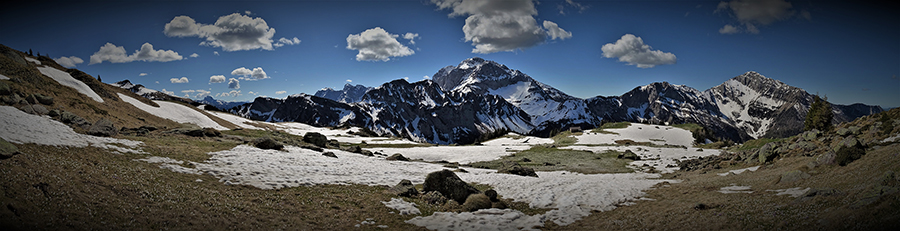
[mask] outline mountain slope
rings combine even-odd
[[[338,102],[347,103],[352,103],[359,102],[367,91],[373,89],[370,87],[366,87],[363,85],[352,85],[348,83],[344,85],[343,90],[336,90],[329,88],[325,88],[316,92],[314,96],[330,99]]]

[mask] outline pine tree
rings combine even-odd
[[[824,100],[817,95],[814,98],[814,102],[811,104],[804,123],[804,129],[805,131],[816,129],[822,131],[827,131],[831,130],[832,126],[833,113],[831,109],[831,104],[827,102],[827,96]]]

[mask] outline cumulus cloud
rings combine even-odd
[[[719,29],[719,33],[724,34],[733,34],[738,33],[740,32],[738,28],[734,26],[730,25],[726,25],[722,27],[724,28]]]
[[[214,75],[210,77],[209,82],[210,83],[222,83],[226,81],[226,77],[223,75]]]
[[[195,53],[192,54],[188,57],[195,58],[199,57],[199,54]]]
[[[283,37],[279,39],[277,43],[273,44],[274,47],[281,47],[287,45],[295,45],[300,43],[301,41],[296,37],[289,39]]]
[[[228,92],[217,93],[215,96],[216,98],[225,97],[235,97],[240,96],[242,95],[240,90],[232,90]]]
[[[84,62],[81,58],[75,56],[71,56],[69,57],[60,57],[56,59],[54,59],[57,63],[65,67],[70,68],[76,67],[77,64],[80,64]]]
[[[97,64],[105,61],[113,63],[124,63],[136,61],[159,62],[166,62],[185,59],[176,52],[171,50],[154,50],[153,45],[149,43],[144,43],[141,47],[141,49],[136,51],[131,55],[127,55],[126,51],[123,46],[117,46],[111,43],[107,43],[99,48],[101,49],[90,56],[90,64]]]
[[[566,15],[566,8],[572,7],[578,10],[578,13],[582,13],[590,7],[589,5],[584,5],[580,3],[576,2],[572,0],[566,0],[565,3],[567,4],[558,4],[557,7],[558,11],[559,9],[559,14],[564,15]]]
[[[369,29],[359,34],[351,34],[346,38],[347,42],[347,49],[359,51],[356,57],[356,61],[389,61],[391,57],[399,57],[408,56],[414,54],[415,52],[409,48],[403,45],[395,39],[400,35],[391,34],[379,27],[374,27],[376,28]]]
[[[195,94],[194,94],[193,98],[203,98],[209,95],[210,95],[211,92],[207,90],[197,89],[199,90],[183,90],[180,92],[185,93],[186,98],[187,97],[190,98],[190,94],[193,93],[197,93]]]
[[[759,33],[758,26],[766,26],[778,21],[786,20],[796,14],[791,3],[784,0],[734,0],[727,2],[720,2],[717,7],[714,13],[726,13],[743,25],[743,29],[733,26],[726,30],[727,25],[719,31],[723,34],[730,34],[744,32],[755,34]],[[803,10],[799,16],[803,18],[810,19],[809,11]],[[722,33],[724,32],[733,32],[731,33]]]
[[[231,75],[240,76],[241,81],[242,80],[246,80],[250,81],[257,80],[266,79],[270,78],[266,73],[261,67],[257,67],[251,70],[244,67],[241,67],[236,69],[231,72]]]
[[[552,28],[544,28],[537,24],[535,18],[537,11],[532,0],[431,0],[440,9],[449,9],[453,11],[448,16],[467,16],[463,30],[466,42],[471,42],[475,47],[471,52],[484,54],[505,51],[514,51],[532,47],[544,43],[553,32],[551,39],[559,38],[563,39],[571,37],[571,33],[565,31],[552,22],[545,21],[543,25],[554,25],[553,31],[548,31]]]
[[[657,65],[674,64],[676,63],[676,57],[674,54],[657,50],[652,50],[651,46],[644,44],[642,38],[630,34],[626,34],[614,43],[608,43],[602,46],[602,55],[607,58],[617,58],[621,62],[625,62],[631,65],[635,65],[640,68],[651,68]]]
[[[183,77],[179,78],[171,78],[170,81],[172,83],[188,83],[189,81],[190,80],[186,77]]]
[[[239,80],[234,78],[230,78],[228,82],[228,87],[231,89],[239,89],[240,87],[240,85]]]
[[[549,21],[544,21],[543,24],[544,28],[546,28],[550,37],[554,40],[558,38],[562,40],[572,37],[572,33],[566,31],[561,28],[559,28],[557,24],[553,22]]]
[[[148,75],[148,73],[139,73],[139,76],[144,76]]]
[[[277,47],[299,43],[299,39],[284,39],[291,43],[284,42],[274,43],[273,38],[275,33],[275,29],[269,27],[264,19],[257,17],[252,17],[238,13],[234,13],[229,15],[219,17],[217,21],[213,24],[206,24],[198,23],[192,18],[188,16],[177,16],[165,25],[164,32],[167,36],[174,37],[198,37],[206,40],[199,44],[207,46],[219,47],[226,51],[255,50],[255,49],[272,50]]]
[[[275,93],[276,95],[285,94],[288,92],[284,91],[276,91]]]
[[[419,37],[419,34],[417,33],[411,33],[409,32],[405,34],[404,33],[403,38],[409,40],[410,45],[411,44],[415,44],[415,39]]]

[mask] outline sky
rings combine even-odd
[[[0,7],[0,43],[15,49],[48,55],[64,66],[79,69],[108,83],[126,80],[175,95],[199,99],[208,95],[226,101],[250,101],[259,96],[282,98],[292,94],[312,94],[325,87],[340,89],[346,83],[376,86],[399,78],[413,82],[427,79],[445,66],[454,66],[473,56],[495,61],[577,97],[616,96],[643,85],[664,81],[705,90],[750,70],[816,94],[827,96],[830,102],[839,104],[866,103],[890,108],[900,106],[900,8],[869,1],[798,1],[770,0],[690,1],[485,0],[299,1],[138,1],[19,1]]]

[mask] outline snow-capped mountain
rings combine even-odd
[[[157,91],[158,90],[149,89],[140,84],[134,84],[127,80],[123,80],[112,84],[111,85],[126,89],[138,95],[154,100],[162,100],[166,98],[164,93]]]
[[[338,102],[347,103],[352,103],[359,102],[367,91],[372,89],[372,87],[367,87],[363,85],[353,85],[346,83],[341,90],[335,90],[331,88],[325,88],[316,92],[314,96],[330,99]]]
[[[347,125],[365,127],[380,134],[406,137],[416,141],[442,144],[475,142],[486,134],[508,131],[541,136],[546,136],[573,126],[588,128],[599,126],[603,122],[631,121],[664,124],[697,123],[713,131],[716,136],[740,142],[759,137],[784,137],[801,133],[805,116],[813,96],[803,90],[763,76],[755,72],[748,72],[728,80],[718,86],[702,91],[686,86],[660,82],[638,87],[620,96],[600,96],[584,99],[572,97],[521,72],[492,61],[471,57],[455,66],[446,66],[433,75],[433,79],[410,83],[404,80],[396,80],[374,88],[367,88],[357,100],[351,92],[362,92],[361,86],[346,85],[343,91],[320,91],[322,97],[302,94],[282,99],[258,98],[253,102],[234,108],[232,112],[248,118],[267,121],[296,121],[318,126],[332,126]],[[881,112],[881,107],[855,104],[850,106],[833,105],[835,122],[845,122],[864,115]]]
[[[217,108],[221,110],[225,110],[238,106],[248,103],[249,102],[239,102],[241,101],[232,102],[221,100],[216,99],[210,96],[207,96],[201,100],[194,101],[196,102],[206,104]]]
[[[433,75],[432,79],[440,85],[443,90],[455,93],[474,93],[480,95],[488,94],[498,96],[529,114],[531,124],[535,125],[537,130],[542,132],[554,129],[560,130],[568,126],[575,125],[585,127],[594,127],[600,125],[600,119],[592,115],[584,100],[570,96],[550,86],[537,81],[520,71],[511,69],[501,64],[475,57],[465,60],[456,66],[447,66]]]

